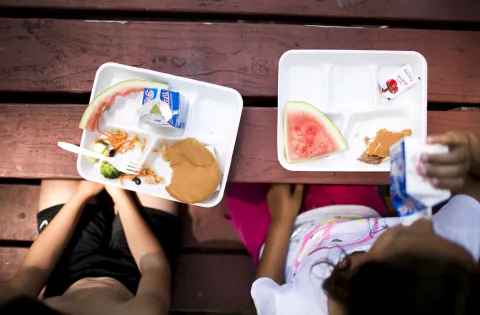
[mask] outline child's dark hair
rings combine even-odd
[[[369,261],[352,270],[348,257],[346,262],[335,267],[331,275],[324,283],[323,287],[328,297],[341,305],[345,315],[374,315],[379,314],[400,315],[431,315],[450,314],[454,315],[475,314],[480,315],[480,274],[479,267],[459,262],[449,258],[438,256],[426,256],[410,253],[405,253],[380,261]]]

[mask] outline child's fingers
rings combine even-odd
[[[450,134],[441,134],[443,135],[438,135],[428,136],[427,139],[427,143],[430,144],[447,144],[447,145],[451,143],[453,139],[453,136]]]
[[[286,184],[272,183],[269,189],[269,194],[287,193],[289,192],[290,186],[289,184]]]
[[[441,178],[439,179],[447,178],[445,179],[452,178],[457,178],[465,176],[468,172],[468,165],[464,163],[463,164],[441,165],[442,166],[434,165],[427,165],[424,169],[424,175],[430,178]]]
[[[304,185],[300,184],[296,184],[295,187],[293,195],[295,199],[296,198],[297,200],[297,198],[302,199],[303,195]]]
[[[422,161],[432,164],[451,164],[464,163],[469,160],[469,153],[467,145],[462,145],[457,147],[448,153],[434,154],[429,154],[422,156]]]
[[[463,188],[465,182],[465,178],[451,178],[445,179],[432,178],[430,181],[434,187],[441,189],[445,189],[453,191],[455,191],[459,190]]]
[[[454,164],[461,163],[467,161],[467,157],[462,153],[458,153],[450,152],[452,153],[438,154],[431,154],[426,156],[425,161],[426,162],[432,164]]]
[[[427,137],[427,143],[432,144],[441,144],[446,145],[459,144],[463,143],[468,144],[468,137],[466,137],[463,133],[457,132],[448,132],[448,133],[440,135],[435,135]]]

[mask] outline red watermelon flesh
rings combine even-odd
[[[289,162],[298,162],[320,158],[346,149],[348,146],[342,134],[330,119],[313,105],[304,102],[294,101],[288,101],[285,106],[284,137],[285,141],[286,157]]]
[[[114,103],[117,97],[124,97],[134,93],[142,92],[146,88],[168,89],[168,85],[162,83],[144,80],[127,80],[118,83],[105,90],[96,97],[94,99],[89,105],[85,111],[79,124],[80,128],[90,131],[95,131],[98,121],[105,110]]]

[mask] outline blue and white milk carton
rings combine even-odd
[[[400,216],[412,215],[428,217],[431,215],[431,208],[438,204],[443,202],[450,198],[451,194],[448,190],[439,189],[435,188],[427,178],[420,174],[421,158],[422,154],[439,154],[448,152],[448,147],[443,145],[434,145],[426,144],[424,140],[410,137],[406,137],[394,145],[390,149],[391,162],[390,185],[390,193],[392,203]]]
[[[164,89],[152,88],[145,88],[143,92],[142,105],[138,112],[140,116],[140,121],[147,124],[158,127],[171,127],[179,129],[185,128],[188,112],[188,103],[185,97],[184,97],[178,92]]]

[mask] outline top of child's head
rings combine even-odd
[[[324,289],[329,299],[329,315],[364,315],[387,314],[431,315],[450,314],[455,315],[480,314],[480,268],[468,252],[462,247],[435,234],[431,220],[419,220],[409,227],[399,226],[388,230],[378,238],[369,252],[351,254],[335,267],[331,275],[324,283]]]

